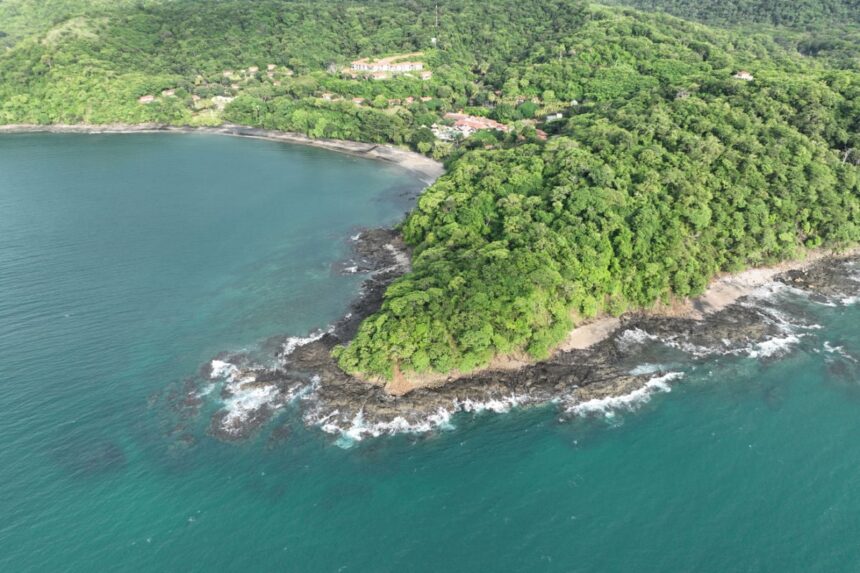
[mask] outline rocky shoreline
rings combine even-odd
[[[261,139],[321,148],[398,165],[417,174],[422,181],[429,185],[444,173],[444,167],[441,163],[418,153],[388,145],[329,139],[315,139],[298,133],[277,131],[231,124],[225,124],[215,127],[200,127],[178,126],[150,123],[148,124],[50,124],[46,125],[30,124],[20,124],[0,125],[0,134],[35,133],[119,134],[146,133],[178,133],[182,134],[199,133]]]
[[[745,296],[706,313],[677,316],[630,313],[617,320],[612,329],[593,345],[560,351],[546,361],[510,369],[490,370],[459,378],[454,382],[419,388],[398,397],[380,386],[363,382],[341,371],[331,356],[332,348],[353,339],[362,320],[379,309],[386,287],[408,269],[408,252],[395,231],[377,229],[354,236],[354,248],[362,271],[372,273],[346,316],[328,329],[303,339],[286,339],[278,353],[276,369],[242,366],[243,357],[221,357],[237,370],[228,375],[220,397],[228,407],[214,414],[209,432],[223,441],[247,438],[289,404],[296,407],[305,424],[350,439],[402,432],[423,432],[445,427],[454,413],[488,410],[502,412],[517,406],[556,404],[562,417],[601,411],[647,397],[651,393],[668,389],[668,384],[683,375],[663,365],[718,355],[749,356],[767,360],[795,341],[797,325],[787,324]],[[787,288],[805,291],[813,298],[853,297],[860,289],[860,285],[846,268],[859,259],[852,257],[821,257],[798,268],[780,267],[781,275],[774,271],[770,288]],[[267,392],[261,402],[248,401],[247,409],[238,413],[229,406],[242,392]],[[224,379],[224,373],[209,370],[206,380]]]
[[[305,424],[351,439],[401,432],[422,432],[446,427],[453,413],[489,410],[502,413],[516,406],[556,404],[561,416],[572,416],[632,404],[684,377],[665,365],[673,361],[719,355],[749,356],[766,359],[778,354],[781,347],[796,340],[795,325],[786,325],[759,305],[746,303],[752,289],[766,283],[805,292],[810,298],[825,301],[858,299],[860,283],[846,268],[859,258],[831,257],[815,252],[810,262],[754,270],[718,279],[703,297],[657,314],[631,313],[619,318],[606,318],[577,329],[550,359],[534,364],[513,359],[499,362],[484,371],[425,380],[396,395],[387,388],[359,380],[341,371],[330,355],[333,347],[351,341],[363,320],[379,309],[387,286],[410,269],[410,253],[394,229],[369,229],[352,238],[353,257],[335,265],[334,272],[368,274],[360,295],[343,318],[326,330],[303,337],[278,341],[274,367],[261,365],[246,355],[223,354],[206,364],[198,375],[185,381],[170,399],[182,416],[193,417],[204,411],[205,396],[216,395],[219,406],[209,419],[209,434],[229,442],[251,437],[285,408],[294,407]],[[413,171],[428,185],[444,172],[443,165],[419,154],[389,146],[332,140],[314,140],[302,135],[231,125],[210,128],[118,124],[112,125],[0,125],[0,133],[205,133],[265,139],[313,146],[397,164]],[[170,430],[184,441],[194,440],[183,423]],[[290,433],[288,424],[273,429],[270,439],[281,440]]]

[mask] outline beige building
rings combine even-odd
[[[351,67],[352,70],[364,72],[387,72],[400,73],[423,70],[423,63],[411,61],[394,63],[383,60],[372,62],[365,59],[352,62]]]
[[[353,61],[350,66],[345,71],[354,75],[361,74],[376,78],[387,77],[393,74],[397,74],[413,72],[417,72],[430,73],[424,70],[424,63],[415,59],[423,55],[422,51],[414,53],[395,55],[379,59],[371,58],[364,58]]]

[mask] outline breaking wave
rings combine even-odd
[[[221,396],[224,413],[221,420],[226,431],[248,419],[250,424],[258,423],[261,411],[265,416],[300,397],[304,403],[301,415],[304,423],[333,436],[336,446],[347,448],[365,439],[398,434],[420,434],[454,429],[453,419],[457,414],[506,413],[516,408],[554,403],[567,415],[613,417],[620,411],[634,411],[658,394],[671,392],[672,384],[685,376],[684,359],[656,360],[644,361],[621,373],[638,378],[632,391],[622,394],[588,397],[611,392],[611,385],[588,390],[588,395],[574,385],[553,391],[532,392],[525,389],[470,398],[452,397],[434,410],[381,408],[344,402],[334,405],[318,391],[320,380],[287,386],[257,379],[259,371],[221,359],[212,360],[210,365],[211,379],[223,381]],[[643,351],[643,346],[655,344],[674,349],[696,359],[724,356],[762,360],[783,356],[791,352],[822,327],[808,319],[815,313],[795,312],[800,298],[824,306],[860,303],[860,296],[827,297],[778,282],[772,282],[760,287],[736,303],[745,308],[740,319],[753,321],[754,328],[733,333],[732,326],[720,323],[726,334],[704,332],[708,327],[667,331],[667,324],[642,322],[638,326],[625,328],[613,338],[617,348],[632,358]],[[289,356],[299,348],[318,340],[335,328],[330,327],[303,337],[290,337],[283,343],[280,355],[284,366],[289,366]],[[852,361],[858,360],[839,346],[825,342],[814,351],[841,356]],[[647,349],[644,355],[655,356]],[[648,331],[653,327],[660,335]]]
[[[270,382],[258,382],[257,373],[254,369],[243,370],[228,361],[215,359],[210,362],[211,372],[209,377],[213,380],[224,380],[224,385],[221,394],[222,415],[219,429],[226,434],[241,434],[241,425],[265,408],[276,410],[295,400],[306,396],[319,385],[319,377],[313,377],[310,383],[295,383],[285,388]],[[210,394],[216,386],[212,384],[200,393],[200,397]]]
[[[565,411],[570,414],[579,415],[586,415],[599,413],[609,417],[614,416],[615,412],[622,409],[631,411],[649,401],[654,394],[671,392],[670,382],[682,378],[684,373],[676,372],[672,372],[649,379],[643,386],[627,394],[597,398],[573,404],[567,407]]]
[[[344,426],[339,425],[335,420],[340,411],[336,410],[318,420],[305,420],[316,426],[328,434],[334,434],[340,436],[336,442],[338,446],[347,448],[366,438],[405,433],[417,434],[426,433],[436,429],[453,429],[454,427],[450,422],[452,412],[440,407],[436,412],[419,422],[410,422],[400,415],[389,421],[381,421],[370,423],[364,420],[364,414],[361,410]]]
[[[287,357],[291,354],[298,348],[319,340],[324,336],[334,331],[335,327],[332,325],[325,329],[316,331],[305,337],[288,337],[282,347],[282,356]]]

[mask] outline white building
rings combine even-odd
[[[371,62],[365,59],[352,62],[351,69],[364,72],[390,72],[399,73],[423,70],[423,63],[419,62],[400,62],[394,63],[383,60],[376,62]]]

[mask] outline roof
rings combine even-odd
[[[507,132],[509,127],[492,119],[460,113],[448,113],[443,116],[447,119],[454,120],[455,127],[463,127],[476,130],[485,129],[494,129]]]

